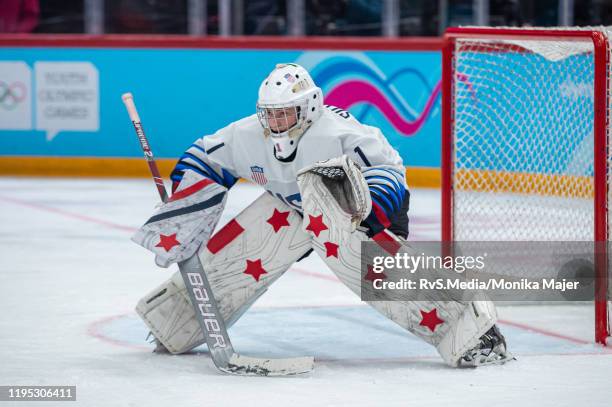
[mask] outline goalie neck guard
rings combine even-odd
[[[257,106],[257,112],[258,118],[264,130],[265,137],[271,137],[274,145],[274,156],[280,161],[290,161],[295,155],[299,140],[305,132],[322,114],[323,104],[323,97],[321,89],[316,86],[309,73],[301,65],[291,64],[278,64],[276,67],[260,85]]]

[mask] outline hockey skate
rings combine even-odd
[[[516,358],[509,352],[508,353],[505,339],[495,324],[480,338],[480,343],[465,353],[461,359],[460,366],[465,367],[475,367],[494,364],[503,364]]]
[[[145,340],[149,343],[155,344],[155,349],[154,347],[153,353],[170,353],[166,347],[154,336],[153,332],[150,331]]]

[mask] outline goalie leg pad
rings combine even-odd
[[[467,301],[463,302],[453,301],[450,295],[446,301],[439,291],[434,299],[425,296],[420,301],[373,301],[368,304],[407,330],[436,348],[446,363],[451,366],[457,366],[463,354],[476,345],[481,337],[496,321],[495,306],[483,296],[479,301]],[[388,230],[383,230],[372,240],[359,230],[352,232],[346,228],[346,221],[335,216],[335,211],[330,211],[326,203],[330,201],[327,195],[317,196],[317,189],[305,188],[315,196],[302,196],[308,203],[304,208],[304,218],[305,230],[312,234],[314,249],[344,284],[357,295],[361,295],[361,284],[370,284],[370,281],[362,281],[361,266],[361,242],[383,242],[381,245],[394,246],[398,254],[418,255],[405,240],[396,236]]]
[[[210,283],[221,314],[228,327],[236,321],[294,262],[311,249],[311,237],[301,230],[301,217],[284,203],[268,194],[264,194],[214,235],[200,253],[200,259]],[[136,310],[156,338],[160,342],[173,354],[183,353],[205,342],[190,302],[180,274],[176,273],[171,279],[143,298],[138,304]]]
[[[187,351],[203,343],[204,339],[196,319],[183,282],[180,273],[176,272],[172,277],[141,299],[136,306],[136,311],[158,341],[172,354],[179,354]]]
[[[497,317],[494,304],[483,296],[476,301],[459,302],[451,300],[440,300],[441,296],[439,292],[434,299],[424,298],[418,301],[372,301],[366,303],[396,323],[436,348],[443,359],[450,366],[458,366],[461,357],[478,343],[481,336],[495,324]],[[360,251],[362,241],[371,241],[364,233],[357,231],[345,237],[345,244],[338,246],[330,256],[330,243],[327,239],[333,231],[333,225],[330,233],[323,232],[312,240],[314,249],[343,283],[357,295],[361,295],[361,284],[370,284],[370,281],[362,281]],[[400,245],[397,253],[417,254],[404,240],[395,236],[390,231],[383,231],[394,240]]]
[[[172,277],[140,300],[136,307],[136,311],[155,337],[164,347],[167,351],[173,354],[180,354],[186,352],[204,343],[205,340],[197,320],[181,275],[177,270]],[[263,287],[250,298],[246,299],[244,303],[230,315],[222,314],[228,328],[266,291],[267,287]]]

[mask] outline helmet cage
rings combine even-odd
[[[293,137],[299,136],[302,132],[305,121],[307,115],[303,114],[307,111],[308,103],[306,99],[288,104],[273,104],[257,105],[257,115],[260,123],[264,130],[265,136],[270,136],[274,138],[278,138],[286,136]]]

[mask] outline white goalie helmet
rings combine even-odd
[[[304,133],[322,114],[323,104],[323,97],[321,89],[316,86],[307,70],[299,65],[290,63],[276,65],[276,67],[260,85],[257,104],[257,114],[264,131],[264,135],[272,138],[274,146],[274,156],[281,161],[291,160],[296,151],[299,140]]]

